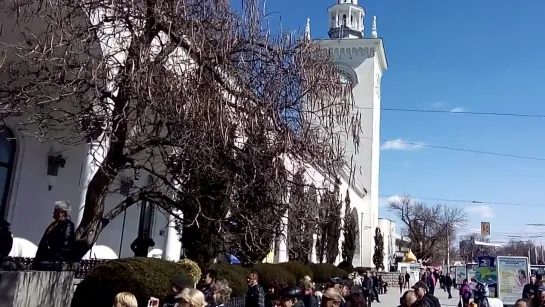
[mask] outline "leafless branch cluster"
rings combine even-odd
[[[93,245],[104,226],[127,207],[142,199],[156,203],[168,212],[180,210],[184,213],[183,225],[195,236],[204,226],[214,229],[214,235],[197,244],[217,244],[212,254],[226,246],[252,261],[267,254],[280,216],[287,208],[284,199],[286,186],[294,174],[283,166],[286,157],[314,166],[332,177],[345,163],[344,152],[339,144],[339,129],[356,135],[359,130],[352,127],[359,115],[342,94],[344,90],[327,52],[311,42],[283,33],[273,36],[264,24],[257,0],[243,0],[242,12],[234,11],[227,0],[52,0],[46,1],[8,0],[2,6],[4,19],[0,45],[0,103],[4,117],[15,121],[26,135],[65,146],[78,146],[89,141],[94,144],[97,169],[88,187],[82,223],[77,230],[80,258]],[[145,187],[133,188],[130,197],[109,213],[105,212],[104,199],[114,188],[121,172],[130,174],[136,179],[145,174],[151,175],[152,181]]]
[[[457,228],[466,223],[467,219],[465,212],[461,209],[439,204],[435,205],[430,205],[420,202],[415,202],[408,196],[404,196],[398,201],[393,202],[389,204],[389,208],[398,218],[402,222],[404,231],[411,241],[411,249],[417,258],[426,262],[441,260],[446,259],[447,246],[447,242],[451,243],[455,237]]]

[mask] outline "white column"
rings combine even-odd
[[[289,210],[286,210],[285,214],[281,219],[281,233],[276,243],[275,263],[280,263],[289,261],[289,256],[287,247],[288,229],[288,218]],[[290,193],[288,191],[284,197],[283,203],[288,207],[290,197]]]
[[[310,260],[312,263],[318,263],[316,247],[317,235],[315,232],[313,235],[312,247],[311,251]]]
[[[104,159],[105,150],[104,149],[99,142],[92,142],[85,145],[85,157],[82,166],[79,183],[80,191],[80,198],[79,203],[77,207],[77,217],[75,227],[79,226],[83,217],[83,214],[85,206],[86,195],[88,188],[90,182],[100,165]]]
[[[289,257],[288,256],[287,246],[288,226],[288,212],[286,212],[286,214],[282,217],[281,222],[281,233],[276,242],[275,263],[278,263],[287,262]]]
[[[179,261],[181,257],[182,244],[180,240],[181,233],[176,230],[176,221],[183,218],[183,213],[179,210],[175,212],[174,211],[175,215],[169,215],[167,228],[166,235],[164,242],[165,243],[163,251],[163,259],[171,261]]]

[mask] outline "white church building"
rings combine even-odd
[[[356,170],[355,179],[348,186],[348,175],[341,178],[340,194],[343,200],[348,189],[352,206],[357,211],[359,230],[359,240],[353,266],[373,267],[372,260],[374,245],[373,235],[378,224],[380,133],[380,94],[382,73],[388,68],[382,39],[377,36],[376,19],[374,17],[370,37],[364,36],[365,9],[355,0],[337,0],[328,10],[329,18],[329,38],[313,40],[329,50],[344,79],[352,84],[355,103],[361,114],[362,133],[360,133],[359,150],[355,151],[352,140],[346,142],[347,157],[351,157]],[[7,118],[0,137],[0,216],[10,222],[15,241],[11,256],[34,257],[41,235],[52,220],[53,202],[66,199],[72,206],[72,218],[76,224],[81,221],[87,184],[96,169],[88,153],[93,144],[85,144],[69,147],[50,142],[41,142],[37,139],[23,136],[17,125],[17,118]],[[102,232],[95,246],[86,257],[108,259],[133,256],[130,245],[141,228],[149,229],[156,244],[149,256],[175,260],[180,259],[181,247],[173,221],[174,217],[162,212],[159,208],[143,204],[139,204],[131,207],[111,222]],[[13,17],[7,13],[5,8],[0,8],[0,42],[14,43],[23,38]],[[274,258],[276,262],[288,261],[287,243],[284,236],[275,243]],[[106,200],[106,212],[123,199],[123,195],[111,193]],[[310,166],[307,181],[324,182],[326,178]],[[103,48],[102,52],[116,52],[115,48]],[[310,24],[307,23],[306,35],[310,36]],[[316,263],[316,252],[309,256]],[[32,27],[41,21],[34,20]],[[90,17],[92,24],[98,22]],[[291,166],[291,161],[286,161],[287,166]],[[117,185],[124,179],[119,178]]]

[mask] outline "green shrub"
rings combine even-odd
[[[294,275],[290,272],[285,269],[281,266],[277,264],[265,263],[258,263],[253,266],[253,269],[258,273],[259,277],[259,283],[266,289],[273,288],[277,288],[281,287],[285,285],[296,285],[296,280]]]
[[[172,262],[154,258],[139,258],[129,258],[114,260],[110,260],[94,268],[77,287],[71,305],[73,307],[111,307],[116,294],[120,292],[130,292],[136,296],[139,306],[147,306],[148,297],[156,297],[162,299],[167,295],[171,288],[170,284],[170,280],[174,277],[183,273],[179,264]]]
[[[291,261],[287,262],[281,263],[278,265],[280,266],[289,272],[295,277],[297,281],[300,281],[305,276],[313,277],[313,275],[312,271],[309,266],[297,261]]]
[[[192,278],[195,284],[196,284],[200,281],[202,274],[201,270],[197,263],[189,259],[182,259],[178,261],[178,263],[181,267],[182,271],[187,272]]]
[[[240,297],[245,295],[247,290],[247,277],[250,271],[247,269],[239,265],[233,265],[222,263],[215,263],[210,266],[210,268],[216,270],[218,273],[218,279],[223,279],[227,280],[232,290],[231,297]]]
[[[353,267],[352,263],[345,261],[343,261],[337,265],[338,268],[343,270],[349,273],[350,273],[354,272],[355,268]]]
[[[313,273],[313,277],[314,281],[319,283],[328,282],[332,278],[338,277],[344,279],[348,278],[348,272],[345,271],[337,267],[332,264],[322,263],[324,264],[311,264],[310,267]]]

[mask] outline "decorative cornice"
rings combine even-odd
[[[385,50],[382,38],[364,38],[360,39],[327,39],[313,40],[317,43],[325,48],[327,48],[332,55],[338,54],[339,55],[345,55],[366,58],[370,58],[377,56],[382,71],[387,70],[388,66]]]

